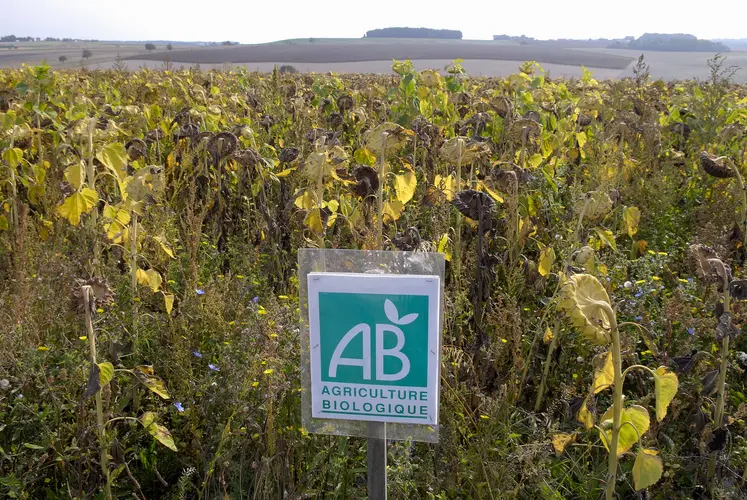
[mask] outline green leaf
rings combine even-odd
[[[637,405],[633,405],[623,409],[621,413],[620,429],[617,450],[618,456],[632,449],[633,445],[638,442],[638,437],[643,435],[648,429],[650,425],[650,419],[647,409]],[[601,428],[602,440],[608,451],[612,439],[613,407],[612,405],[601,418]]]
[[[112,380],[114,373],[114,368],[111,362],[103,362],[97,364],[99,371],[99,381],[100,387],[104,387]]]
[[[657,451],[642,448],[637,455],[632,472],[636,491],[652,486],[660,480],[663,472],[663,467],[662,460],[656,455]]]
[[[678,379],[675,373],[663,366],[661,366],[654,372],[656,405],[656,413],[658,421],[662,421],[666,416],[668,407],[678,390]]]
[[[607,388],[612,386],[614,382],[614,369],[612,359],[612,352],[607,352],[603,366],[601,370],[595,370],[594,380],[592,386],[593,394],[596,394]]]
[[[41,450],[45,449],[45,447],[38,445],[30,443],[24,443],[24,447],[25,447],[32,450]]]
[[[538,265],[538,271],[541,276],[549,276],[551,269],[556,257],[553,247],[548,246],[543,248],[540,254]]]
[[[407,169],[405,172],[395,177],[395,185],[396,197],[403,205],[410,201],[413,198],[417,184],[417,179],[414,171]]]
[[[641,215],[640,209],[636,207],[625,207],[623,211],[623,218],[627,232],[628,236],[632,238],[638,231],[639,224]]]
[[[158,441],[165,446],[173,451],[178,451],[172,436],[167,428],[156,423],[156,414],[153,412],[144,412],[139,419],[139,420],[148,432]]]
[[[615,251],[617,251],[615,239],[612,231],[605,229],[600,228],[596,227],[595,230],[597,234],[604,244],[608,245],[610,247]]]
[[[141,382],[150,390],[159,396],[163,399],[168,400],[170,399],[170,395],[166,387],[165,382],[154,374],[152,366],[148,365],[140,365],[135,368],[135,372]]]
[[[93,190],[89,188],[83,188],[82,190],[73,194],[65,199],[62,204],[56,208],[56,213],[60,216],[68,220],[71,225],[76,226],[80,223],[80,219],[82,215],[91,211],[98,201],[98,194]]]

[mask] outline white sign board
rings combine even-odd
[[[406,275],[382,275],[339,273],[308,273],[308,301],[311,355],[311,382],[312,416],[318,418],[432,425],[438,425],[440,366],[439,324],[440,312],[440,276]]]

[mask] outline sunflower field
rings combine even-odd
[[[416,71],[410,62],[394,61],[392,75],[250,73],[246,70],[52,70],[44,65],[0,72],[0,498],[339,499],[366,498],[366,442],[362,439],[310,434],[302,427],[297,250],[304,247],[440,252],[447,258],[439,444],[392,442],[387,446],[390,499],[747,498],[747,336],[747,248],[747,87],[732,83],[733,70],[716,55],[707,81],[652,80],[641,57],[631,78],[598,82],[589,71],[575,81],[552,78],[531,61],[507,78],[473,78],[455,61],[443,71]]]

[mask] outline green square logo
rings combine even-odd
[[[347,273],[308,273],[311,392],[312,416],[316,418],[428,424],[437,426],[440,371],[440,318],[441,290],[439,277],[426,275],[357,274]]]
[[[406,295],[321,292],[319,298],[321,367],[326,367],[321,374],[321,381],[362,384],[372,384],[415,387],[426,387],[428,370],[428,295]]]

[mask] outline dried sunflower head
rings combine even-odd
[[[286,164],[290,163],[297,159],[299,155],[299,151],[298,148],[292,147],[282,149],[279,155],[279,159],[281,163]]]
[[[735,172],[727,165],[725,165],[723,159],[715,157],[704,151],[699,154],[700,166],[710,175],[717,178],[728,178],[735,177]]]
[[[141,158],[145,157],[147,150],[146,144],[143,140],[135,138],[136,139],[132,139],[125,144],[125,148],[129,157],[132,161],[136,161]]]
[[[562,288],[558,308],[568,316],[575,327],[579,328],[584,338],[597,345],[604,345],[611,343],[610,326],[610,319],[601,305],[610,306],[610,300],[606,291],[597,278],[589,274],[576,274],[570,277],[565,278]]]
[[[352,109],[354,105],[354,101],[352,97],[348,95],[342,95],[337,100],[337,106],[340,112],[344,112]]]
[[[338,112],[333,112],[328,116],[327,121],[330,128],[334,129],[338,129],[342,127],[344,123],[344,119],[342,114]]]
[[[358,196],[364,198],[375,195],[379,187],[379,180],[377,171],[372,167],[365,165],[357,165],[353,171],[353,175],[355,178],[356,184],[352,187],[352,191]]]
[[[212,136],[207,144],[207,149],[214,161],[229,157],[236,151],[238,144],[238,139],[232,132],[222,132]]]
[[[102,278],[95,277],[86,280],[76,279],[76,285],[71,290],[72,307],[76,312],[81,313],[85,312],[85,302],[83,294],[83,286],[90,286],[93,293],[93,298],[89,302],[89,306],[93,312],[98,308],[104,308],[112,304],[114,300],[114,293],[108,284],[106,280]]]
[[[144,141],[148,144],[163,140],[165,135],[161,129],[156,128],[149,131],[146,133]]]
[[[707,283],[714,283],[722,287],[724,279],[731,282],[731,271],[730,267],[721,261],[716,252],[712,248],[702,244],[692,244],[688,250],[688,256],[692,266],[695,270],[697,276]]]
[[[250,148],[245,150],[238,150],[234,152],[233,157],[235,161],[242,165],[246,167],[253,167],[259,164],[262,160],[261,156],[257,152]]]
[[[580,214],[583,210],[584,214],[584,219],[590,221],[596,221],[600,220],[612,210],[613,204],[611,198],[607,193],[600,191],[592,191],[587,193],[584,199],[580,200],[576,205],[576,211]]]

